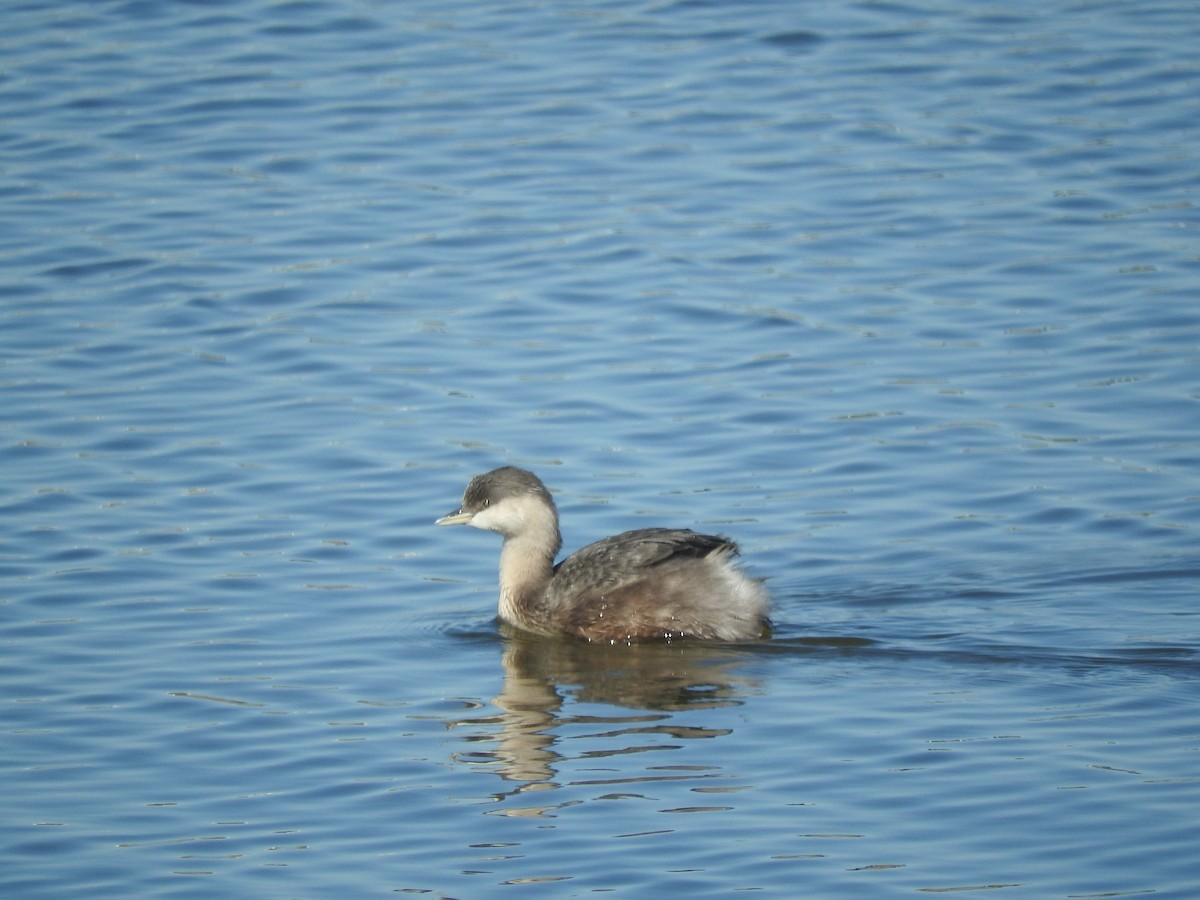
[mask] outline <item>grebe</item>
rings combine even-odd
[[[536,474],[508,465],[474,477],[466,489],[460,509],[436,520],[436,525],[466,525],[499,533],[504,538],[499,564],[499,618],[521,628],[546,635],[561,634],[610,643],[651,639],[694,638],[718,640],[747,640],[769,635],[769,597],[760,580],[748,577],[733,563],[739,547],[728,538],[697,533],[687,529],[651,528],[629,531],[591,543],[557,565],[553,561],[561,547],[558,513],[551,495]]]

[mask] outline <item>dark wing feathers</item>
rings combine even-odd
[[[554,583],[571,586],[571,593],[597,595],[608,593],[637,580],[647,570],[671,560],[683,558],[703,558],[718,552],[736,554],[739,550],[734,542],[725,537],[702,534],[685,529],[648,528],[625,532],[593,543],[574,553],[555,568]]]

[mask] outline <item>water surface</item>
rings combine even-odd
[[[575,4],[305,2],[18,4],[7,10],[0,62],[0,465],[0,679],[4,727],[1,891],[7,896],[492,896],[524,884],[546,896],[760,893],[830,898],[992,893],[1009,897],[1196,896],[1196,810],[1200,805],[1200,474],[1200,220],[1196,214],[1200,16],[1190,4],[711,3],[616,1]],[[495,536],[432,527],[475,473],[509,462],[537,470],[557,496],[568,550],[622,529],[662,523],[730,533],[775,595],[775,638],[751,645],[596,647],[511,634],[495,626]]]

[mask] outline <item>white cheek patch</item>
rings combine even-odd
[[[476,513],[467,524],[476,528],[504,533],[517,524],[511,512],[505,513],[503,506],[488,506]]]

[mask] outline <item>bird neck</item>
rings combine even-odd
[[[538,630],[536,611],[541,605],[553,573],[553,561],[561,543],[556,522],[552,522],[550,529],[531,529],[521,534],[506,538],[501,549],[499,580],[500,585],[499,614],[502,619],[527,629]]]

